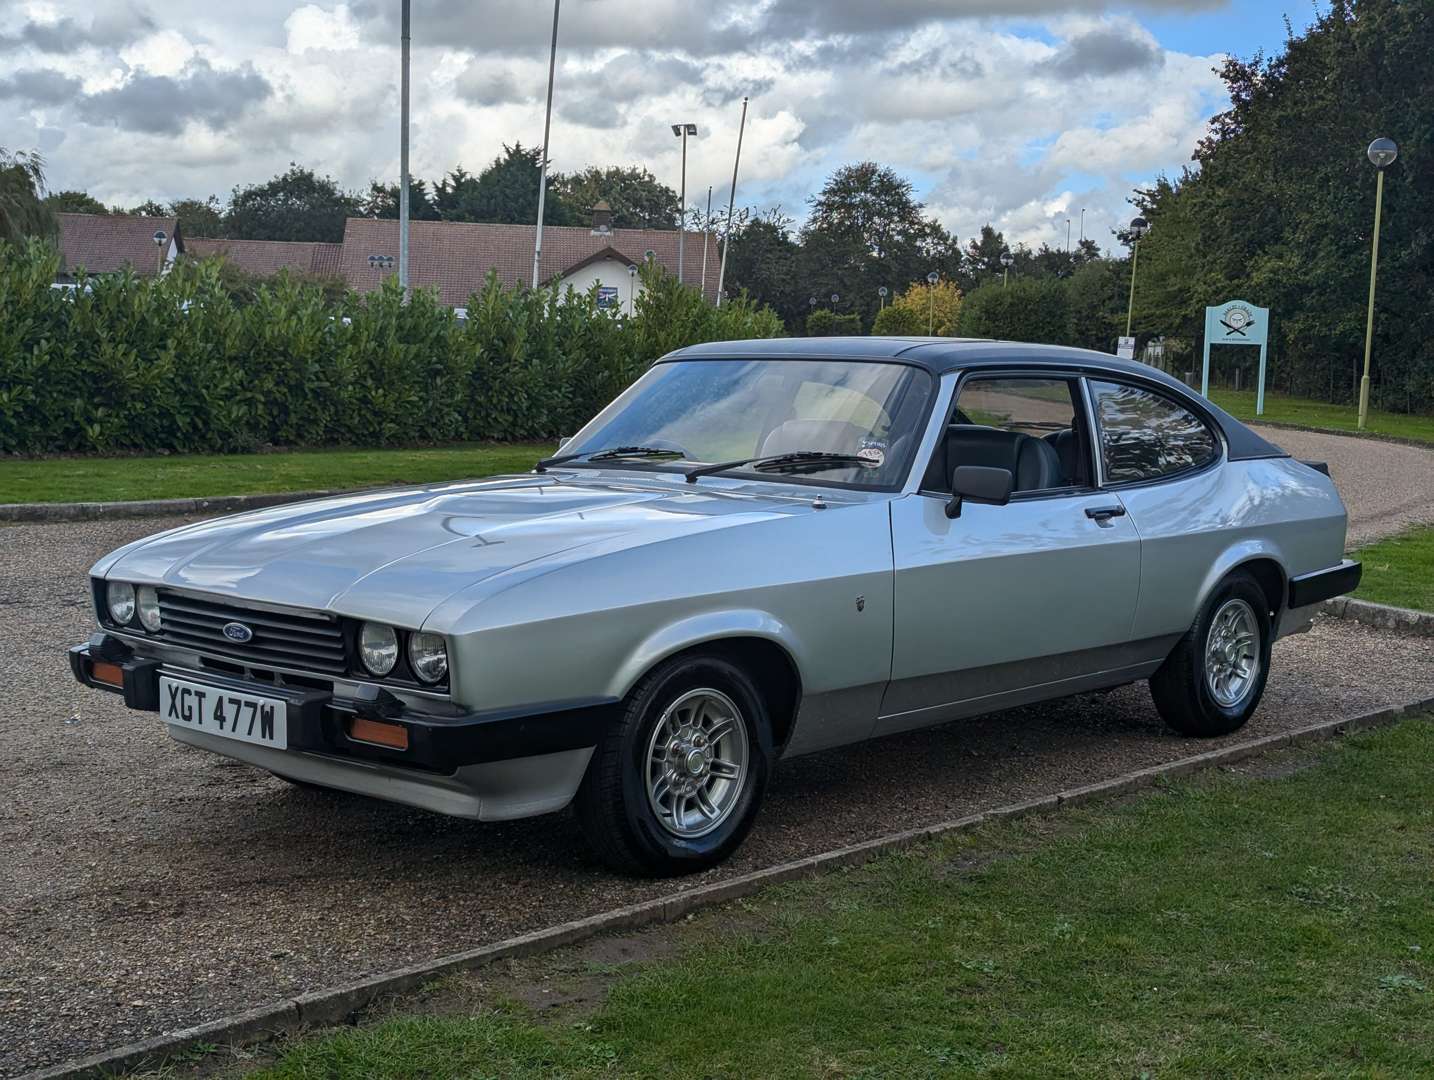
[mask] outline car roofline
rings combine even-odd
[[[849,336],[843,337],[780,338],[701,343],[679,349],[660,358],[657,363],[699,360],[822,360],[893,363],[921,368],[938,377],[954,372],[1021,366],[1068,370],[1145,382],[1202,415],[1220,429],[1232,461],[1287,457],[1287,453],[1171,375],[1143,363],[1078,347],[971,338]]]

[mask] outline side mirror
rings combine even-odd
[[[980,466],[958,466],[953,471],[951,484],[952,496],[945,508],[946,516],[951,519],[959,517],[963,501],[968,500],[978,503],[994,505],[1005,505],[1009,502],[1014,482],[1013,474],[1009,469]]]

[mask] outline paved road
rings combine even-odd
[[[464,822],[361,799],[296,790],[257,771],[173,744],[156,721],[71,682],[62,650],[91,631],[84,570],[104,550],[173,522],[131,521],[0,529],[0,654],[7,658],[0,718],[0,1076],[73,1056],[684,887],[619,879],[592,865],[572,821],[562,816],[499,825]],[[701,882],[1181,757],[1209,746],[1173,736],[1161,727],[1143,685],[1013,712],[795,761],[780,768],[759,825],[738,858]],[[1280,645],[1266,701],[1246,735],[1259,736],[1434,693],[1434,652],[1426,644],[1331,621]]]
[[[1376,440],[1260,426],[1254,428],[1264,437],[1300,459],[1326,460],[1350,514],[1348,546],[1352,548],[1407,529],[1412,525],[1434,523],[1434,451]]]

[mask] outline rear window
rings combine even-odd
[[[1208,464],[1219,455],[1219,443],[1214,433],[1202,419],[1176,402],[1159,394],[1127,384],[1092,380],[1089,384],[1095,404],[1106,483],[1115,484],[1158,479]]]

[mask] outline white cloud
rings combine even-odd
[[[1224,94],[1211,59],[1163,49],[1140,20],[1143,12],[1209,8],[1222,0],[1143,0],[1114,16],[1097,0],[896,0],[888,5],[852,0],[712,0],[701,8],[684,0],[576,0],[563,8],[552,145],[555,168],[641,163],[676,188],[681,154],[669,124],[690,119],[701,131],[688,147],[688,194],[695,203],[710,183],[724,203],[743,94],[752,95],[738,202],[778,203],[795,216],[833,168],[854,160],[876,159],[911,177],[931,210],[963,238],[988,222],[1027,244],[1065,243],[1065,218],[1086,207],[1086,233],[1103,242],[1127,216],[1131,183],[1182,166]],[[244,6],[185,0],[139,6],[140,0],[113,0],[100,9],[81,0],[26,4],[0,35],[10,85],[45,101],[21,102],[12,137],[46,141],[52,187],[85,187],[107,202],[228,193],[235,185],[263,181],[298,160],[354,189],[397,173],[397,5],[384,0],[253,0]],[[414,11],[413,163],[416,174],[435,179],[458,163],[476,172],[510,143],[540,143],[551,7],[537,0],[432,0]],[[189,113],[157,92],[202,66],[227,76],[250,71],[271,90],[221,120],[212,101]],[[100,100],[136,107],[96,111],[91,98],[142,85],[157,93]],[[75,27],[75,48],[53,52],[60,26]],[[21,72],[58,72],[46,81]],[[121,115],[131,130],[109,127]]]

